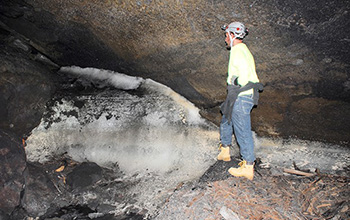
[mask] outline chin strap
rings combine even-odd
[[[233,38],[229,32],[230,44],[230,48],[232,48],[233,44],[233,42],[236,37]]]

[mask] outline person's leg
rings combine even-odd
[[[247,161],[249,164],[255,161],[254,147],[254,143],[251,128],[251,122],[250,113],[253,106],[253,99],[248,96],[239,96],[236,101],[233,111],[232,116],[232,121],[234,129],[234,133],[238,144],[240,148],[240,152],[243,160]]]
[[[225,116],[224,114],[222,117],[222,119],[220,125],[220,138],[221,144],[225,145],[226,146],[231,145],[232,143],[233,127],[233,123],[228,121]]]
[[[223,114],[222,119],[220,125],[220,139],[221,143],[219,148],[220,152],[217,158],[218,160],[229,161],[231,160],[230,155],[230,147],[232,143],[233,127],[233,125],[231,121],[230,124],[224,115]]]
[[[254,143],[252,135],[251,126],[250,113],[253,106],[253,101],[251,97],[245,96],[239,96],[236,101],[234,107],[232,115],[232,123],[234,126],[234,131],[237,142],[240,148],[240,152],[243,159],[243,161],[239,164],[240,168],[230,168],[229,171],[230,174],[237,177],[245,177],[253,181],[254,173],[254,163],[255,159],[254,150]]]

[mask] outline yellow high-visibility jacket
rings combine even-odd
[[[232,78],[238,77],[238,84],[241,86],[245,86],[249,81],[255,83],[259,82],[258,76],[257,76],[255,67],[255,63],[254,58],[248,48],[244,43],[239,43],[231,48],[228,68],[228,72],[227,83],[231,85]],[[246,95],[253,94],[253,89],[251,89],[240,93],[239,95]]]

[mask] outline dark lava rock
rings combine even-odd
[[[97,165],[96,163],[90,162],[84,162],[76,167],[72,172],[67,175],[67,184],[74,190],[84,189],[92,185],[102,178],[102,168]]]
[[[108,214],[98,217],[100,213],[96,214],[98,215],[93,215],[97,213],[86,205],[69,205],[71,206],[61,208],[61,209],[56,211],[55,214],[45,217],[46,220],[70,220],[74,219],[87,220],[93,219],[100,220],[142,220],[144,216],[132,213],[131,213],[127,215],[122,215],[116,216],[112,214]]]
[[[231,167],[232,167],[236,168],[240,166],[237,165],[242,161],[237,157],[232,157],[231,155],[231,161],[216,161],[213,165],[208,168],[204,174],[200,177],[199,182],[200,183],[205,183],[218,181],[223,180],[225,180],[232,177],[231,173],[230,175],[228,171]],[[260,176],[260,172],[261,168],[259,166],[260,162],[261,164],[261,160],[260,158],[256,158],[255,165],[255,178],[259,176]]]
[[[50,177],[42,167],[43,166],[33,164],[28,162],[28,171],[26,177],[26,185],[23,198],[22,205],[24,209],[28,212],[30,216],[40,216],[44,214],[54,201],[55,197],[57,196],[58,192],[53,182]]]
[[[89,214],[94,212],[93,210],[88,207],[84,205],[75,205],[77,206],[69,205],[71,206],[64,207],[59,210],[55,212],[55,214],[48,217],[45,217],[45,219],[50,219],[55,217],[59,217],[59,219],[69,220],[72,219],[90,219],[88,216]]]
[[[9,220],[9,216],[2,211],[0,209],[0,220]]]
[[[56,179],[55,183],[61,189],[62,193],[56,197],[54,201],[43,216],[39,217],[43,219],[58,219],[62,220],[81,219],[119,220],[130,219],[143,219],[143,214],[137,208],[133,209],[131,198],[127,194],[130,190],[130,188],[134,186],[135,182],[122,179],[123,174],[117,170],[117,166],[112,170],[100,167],[96,163],[90,162],[76,163],[69,159],[64,163],[65,169],[59,173],[55,172],[49,172],[50,177],[54,179],[57,175],[66,176],[66,184],[63,184],[61,180]],[[118,215],[109,214],[117,210],[115,204],[130,204],[130,206],[125,212]],[[61,163],[44,164],[46,170],[53,170],[53,167],[59,167]],[[88,198],[86,195],[97,195]]]
[[[204,174],[200,177],[199,182],[209,182],[213,181],[224,180],[232,176],[228,173],[228,169],[232,167],[237,167],[237,165],[240,161],[239,159],[231,157],[231,161],[227,162],[223,161],[217,161],[209,168],[207,170]]]
[[[42,55],[29,45],[26,39],[11,33],[5,26],[0,25],[0,113],[0,129],[9,130],[21,137],[25,136],[35,127],[39,124],[47,101],[51,98],[54,88],[52,77],[52,66],[42,63],[38,57]]]
[[[15,207],[20,205],[21,193],[23,193],[23,190],[25,182],[24,178],[23,173],[26,167],[26,158],[23,144],[18,137],[4,132],[0,130],[0,212],[0,216],[5,216],[13,211]]]

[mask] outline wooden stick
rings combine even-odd
[[[286,173],[288,173],[298,175],[312,177],[310,176],[315,176],[315,174],[305,172],[291,169],[286,168],[285,167],[283,171]]]

